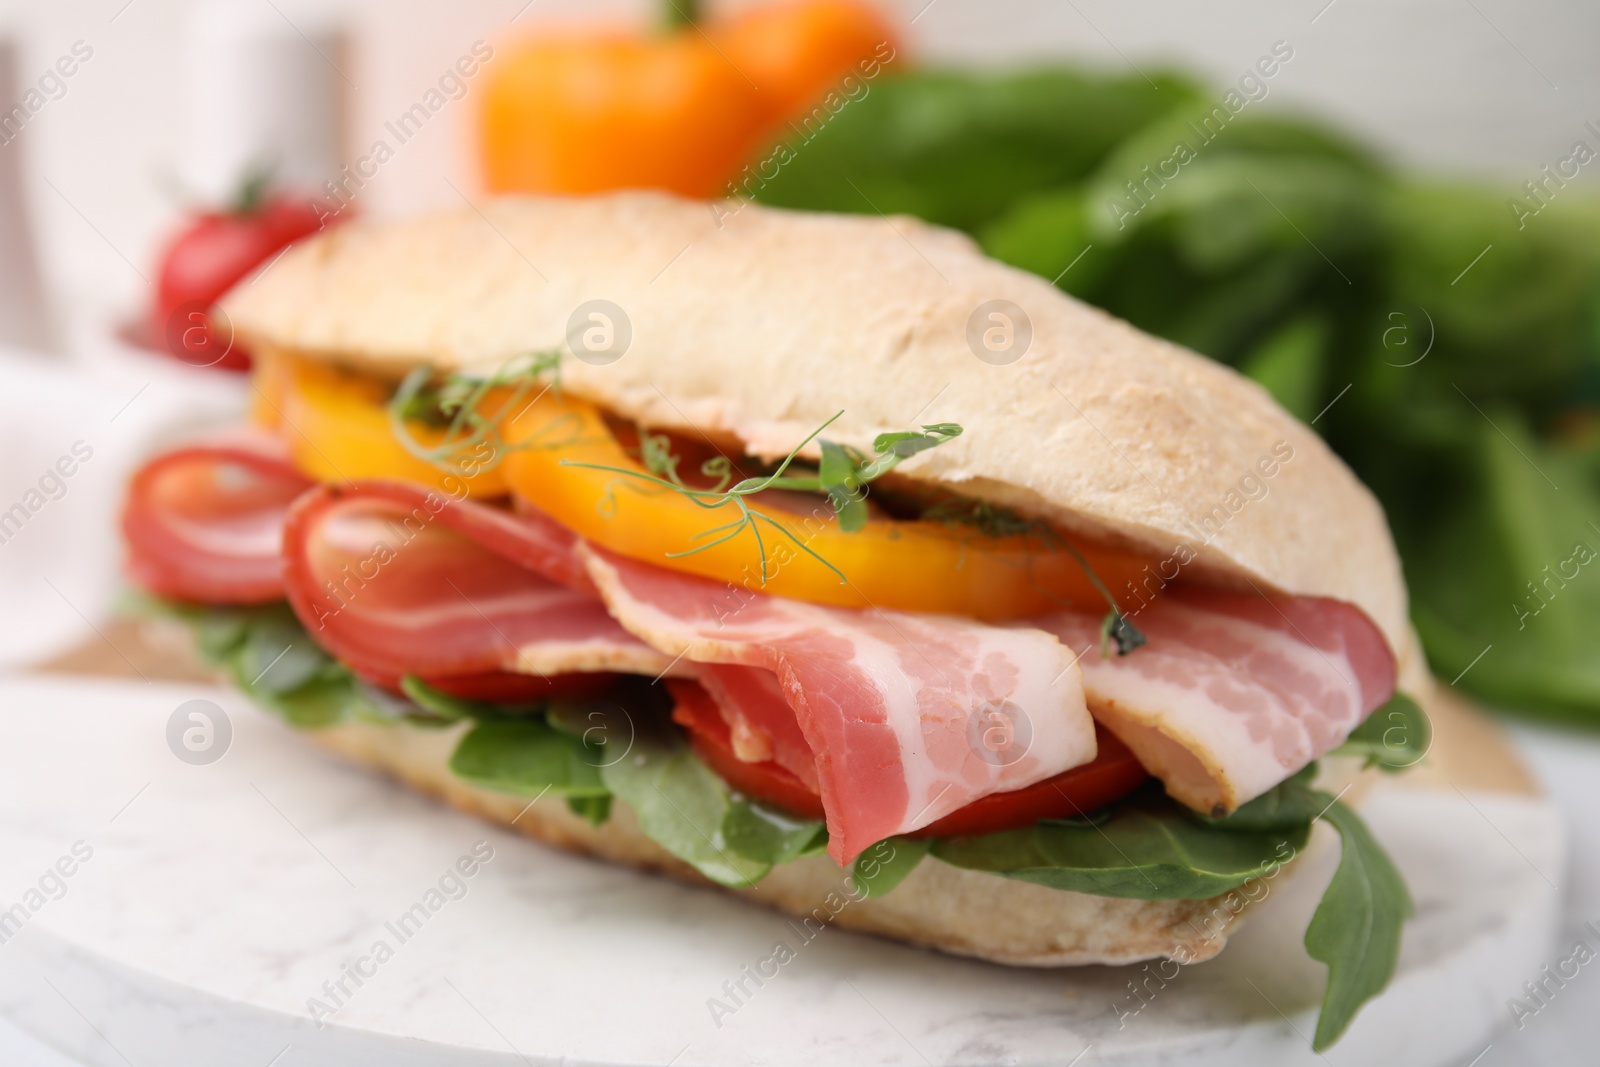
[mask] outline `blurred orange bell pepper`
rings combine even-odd
[[[864,60],[893,58],[898,35],[875,9],[856,0],[792,0],[755,7],[734,17],[716,33],[718,44],[757,87],[765,121],[777,126],[810,109]]]
[[[570,32],[533,39],[511,50],[490,74],[481,115],[481,147],[486,187],[493,192],[583,193],[622,188],[659,188],[694,197],[714,197],[782,121],[803,109],[892,36],[885,21],[861,0],[796,0],[749,11],[722,24],[694,25],[696,6],[689,0],[666,0],[674,27],[645,37],[618,31]]]

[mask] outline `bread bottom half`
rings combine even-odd
[[[1246,894],[1238,891],[1208,900],[1139,900],[1105,897],[1049,888],[988,873],[960,869],[927,856],[891,893],[864,900],[828,856],[814,855],[775,867],[756,887],[727,891],[801,918],[805,922],[872,933],[957,954],[1010,965],[1043,966],[1129,962],[1163,956],[1196,963],[1218,953],[1250,905]],[[720,888],[644,835],[627,805],[614,797],[609,820],[598,826],[571,812],[562,798],[548,796],[535,801],[481,789],[454,777],[447,764],[461,731],[358,721],[304,733],[311,739],[346,758],[388,774],[455,807],[545,843],[709,887]]]

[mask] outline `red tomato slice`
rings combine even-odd
[[[697,683],[669,680],[667,685],[674,699],[673,719],[687,730],[691,745],[704,762],[737,791],[802,817],[821,820],[824,815],[820,795],[812,791],[791,772],[774,762],[748,762],[738,758],[732,747],[730,731],[709,693]]]
[[[156,298],[148,325],[149,342],[191,365],[240,370],[250,368],[250,355],[234,342],[231,325],[214,314],[213,305],[233,286],[292,243],[322,229],[322,215],[309,200],[274,195],[249,211],[208,213],[197,216],[168,243],[160,259]]]
[[[1028,826],[1042,819],[1079,817],[1129,794],[1151,777],[1120,740],[1097,725],[1098,754],[1096,760],[1020,789],[988,795],[908,835],[941,837],[978,835]],[[774,762],[746,762],[733,752],[729,730],[710,695],[697,684],[672,680],[668,685],[675,699],[673,719],[688,731],[691,746],[704,762],[735,790],[805,818],[823,819],[822,799],[793,774]]]
[[[1042,819],[1081,817],[1131,793],[1151,777],[1128,748],[1117,737],[1096,724],[1098,750],[1096,760],[1020,789],[987,795],[907,836],[921,837],[932,836],[946,837],[978,835],[1029,826]]]

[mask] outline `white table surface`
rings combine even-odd
[[[1563,803],[1570,839],[1570,874],[1564,928],[1575,931],[1585,920],[1600,919],[1600,802],[1593,785],[1600,776],[1600,740],[1537,728],[1518,727],[1514,731],[1522,750],[1548,788]],[[1595,1048],[1600,1047],[1600,977],[1584,973],[1519,1031],[1510,1028],[1510,1013],[1506,1012],[1506,1029],[1471,1067],[1561,1067],[1592,1062]],[[44,1045],[0,1017],[0,1063],[12,1067],[80,1067],[79,1063]]]

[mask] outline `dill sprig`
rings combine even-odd
[[[387,407],[392,434],[409,453],[434,466],[453,473],[474,475],[495,468],[508,452],[536,446],[539,437],[562,420],[555,420],[527,441],[511,446],[501,434],[502,424],[513,419],[551,388],[559,391],[561,354],[557,349],[517,354],[486,378],[452,373],[440,377],[426,365],[413,369],[400,384]],[[438,442],[431,446],[418,441],[409,428],[414,421],[445,430]],[[504,400],[492,412],[478,410],[495,389],[510,389]]]
[[[1049,524],[1036,520],[1025,519],[1010,509],[985,501],[954,499],[936,504],[923,512],[923,519],[970,526],[989,537],[1034,535],[1039,537],[1051,546],[1069,552],[1109,608],[1101,623],[1101,654],[1106,657],[1113,642],[1119,655],[1126,655],[1148,643],[1148,639],[1122,611],[1118,602],[1084,555]]]
[[[709,512],[731,505],[739,514],[732,522],[703,531],[694,540],[710,539],[689,549],[667,554],[669,558],[680,558],[702,552],[733,539],[748,530],[756,541],[763,585],[771,578],[762,525],[784,536],[846,583],[846,575],[777,520],[750,508],[747,499],[770,489],[825,493],[845,533],[859,531],[869,518],[863,488],[905,459],[959,436],[963,428],[953,423],[925,424],[921,430],[880,434],[873,441],[874,456],[869,456],[850,446],[820,439],[821,460],[814,474],[788,474],[800,452],[845,413],[841,410],[808,435],[768,474],[743,479],[729,486],[733,470],[727,457],[716,457],[701,465],[701,474],[717,480],[712,487],[696,488],[685,484],[677,470],[678,461],[665,435],[641,435],[640,453],[648,473],[606,465],[561,460],[562,465],[605,471],[675,491]]]

